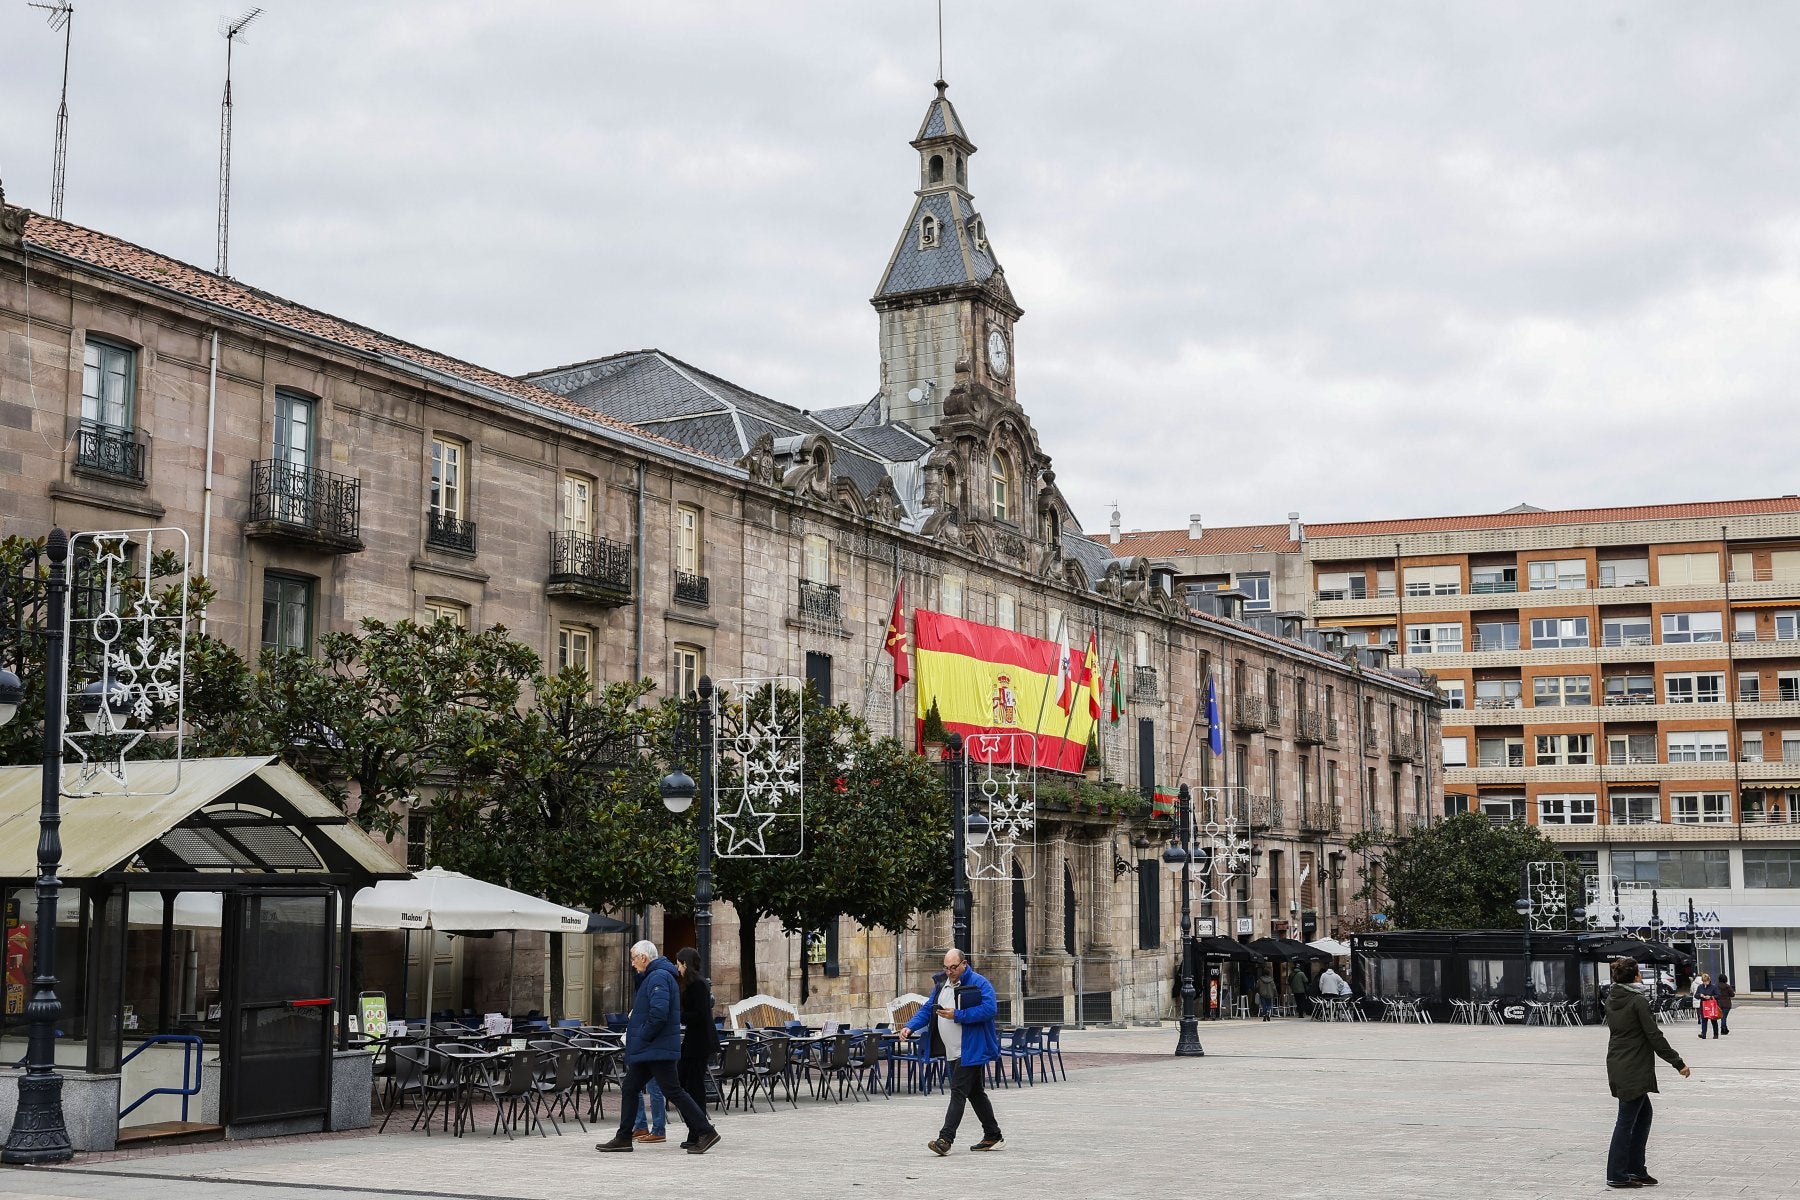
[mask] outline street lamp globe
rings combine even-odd
[[[1514,907],[1516,912],[1521,916],[1525,916],[1529,915],[1533,907],[1532,902],[1529,898],[1521,897],[1515,901]]]
[[[1172,843],[1164,851],[1162,855],[1162,861],[1170,871],[1178,873],[1190,862],[1189,852],[1181,845]]]
[[[967,815],[965,821],[965,838],[968,846],[977,848],[985,844],[989,837],[992,827],[990,819],[983,813],[978,810],[971,810]]]
[[[17,709],[23,698],[23,686],[18,676],[9,670],[0,667],[0,726],[9,723],[16,714]]]
[[[125,728],[129,723],[129,715],[126,710],[129,700],[129,693],[122,685],[109,678],[93,680],[83,687],[76,701],[76,707],[82,714],[88,730],[93,733],[111,733]]]
[[[693,778],[678,768],[663,777],[659,782],[659,793],[666,810],[678,815],[685,812],[692,804],[697,794],[697,788]]]

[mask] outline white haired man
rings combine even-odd
[[[621,1120],[614,1138],[595,1147],[602,1152],[630,1152],[634,1147],[633,1130],[643,1089],[654,1078],[668,1102],[679,1111],[688,1129],[687,1149],[689,1154],[704,1154],[722,1140],[700,1103],[682,1088],[677,1073],[682,1031],[678,975],[673,963],[658,954],[656,944],[644,939],[631,948],[631,962],[639,980],[627,1030],[625,1054],[626,1073],[621,1085]]]

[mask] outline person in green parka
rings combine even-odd
[[[1609,1188],[1638,1188],[1656,1185],[1657,1180],[1646,1172],[1646,1148],[1652,1121],[1652,1108],[1649,1094],[1657,1091],[1655,1056],[1661,1056],[1687,1078],[1690,1070],[1662,1033],[1644,995],[1636,962],[1622,957],[1611,964],[1612,985],[1604,1004],[1605,1020],[1610,1032],[1607,1056],[1607,1072],[1611,1092],[1619,1101],[1618,1115],[1609,1148],[1606,1184]]]

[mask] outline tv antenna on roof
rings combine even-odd
[[[221,114],[219,188],[217,242],[217,274],[228,275],[229,211],[233,105],[231,87],[232,52],[235,43],[242,39],[245,29],[262,14],[263,8],[252,8],[234,20],[221,18],[220,33],[227,41],[227,62]]]
[[[51,216],[62,219],[65,188],[68,117],[67,94],[73,7],[67,0],[28,0],[28,6],[46,12],[48,23],[52,30],[65,32],[65,43],[61,97],[57,116],[51,198]]]

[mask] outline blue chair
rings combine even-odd
[[[994,1081],[1002,1086],[1009,1086],[1006,1076],[1010,1074],[1010,1086],[1020,1085],[1022,1079],[1035,1087],[1035,1066],[1038,1052],[1039,1027],[1025,1026],[1002,1032],[998,1057],[993,1062]]]
[[[1047,1080],[1054,1081],[1059,1070],[1062,1079],[1066,1081],[1066,1067],[1062,1059],[1060,1044],[1061,1025],[1050,1025],[1043,1030],[1038,1041],[1038,1056],[1041,1060]]]

